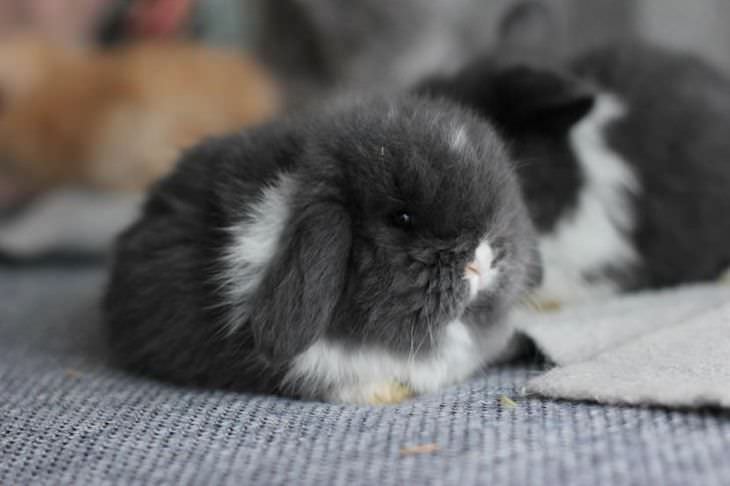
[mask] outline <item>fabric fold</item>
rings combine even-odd
[[[717,406],[730,408],[730,287],[718,285],[698,285],[656,292],[649,292],[620,297],[599,303],[585,304],[554,313],[537,315],[525,312],[515,316],[515,325],[519,333],[529,338],[556,367],[528,382],[526,392],[553,398],[596,401],[601,403],[685,407]]]

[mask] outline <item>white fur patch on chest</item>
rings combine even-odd
[[[601,94],[597,99],[593,111],[571,130],[569,142],[584,177],[583,186],[580,190],[575,211],[562,217],[552,232],[542,236],[539,243],[544,265],[544,276],[543,285],[537,293],[538,299],[553,300],[568,302],[609,295],[619,290],[615,282],[605,279],[587,281],[585,276],[599,271],[607,266],[620,268],[628,266],[637,261],[638,255],[630,239],[630,234],[635,224],[634,211],[629,196],[640,191],[639,181],[629,164],[608,146],[605,137],[605,129],[612,122],[624,116],[626,109],[620,99],[610,94]]]
[[[350,403],[367,403],[369,392],[373,386],[394,381],[404,384],[417,393],[433,392],[445,386],[463,381],[485,364],[494,359],[504,348],[511,334],[507,325],[500,325],[486,329],[475,329],[457,320],[447,325],[440,336],[435,336],[437,344],[434,351],[424,356],[400,356],[383,349],[364,346],[350,348],[326,338],[319,339],[305,351],[296,357],[285,379],[288,385],[306,392],[317,393],[332,401]]]
[[[246,209],[246,215],[240,222],[228,229],[233,236],[233,242],[224,253],[224,265],[227,270],[222,278],[228,302],[233,304],[234,311],[229,318],[228,331],[232,332],[243,323],[248,313],[248,301],[258,286],[269,263],[278,249],[281,236],[289,216],[289,200],[295,188],[295,183],[291,176],[282,174],[274,184],[263,189],[257,202]]]

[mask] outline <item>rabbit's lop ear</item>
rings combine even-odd
[[[306,203],[300,208],[293,208],[287,230],[282,234],[281,245],[261,283],[254,301],[251,323],[257,347],[273,362],[282,362],[302,351],[322,334],[332,320],[335,309],[344,291],[351,243],[350,219],[345,209],[337,203],[330,202]]]

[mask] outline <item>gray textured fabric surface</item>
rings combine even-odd
[[[571,399],[590,399],[607,403],[642,404],[688,407],[699,406],[718,406],[730,408],[730,285],[699,285],[656,292],[647,292],[584,305],[538,316],[527,314],[519,317],[516,324],[558,368],[529,381],[526,389],[549,397]]]
[[[730,413],[706,410],[689,412],[565,402],[522,397],[519,392],[528,379],[540,373],[539,366],[516,366],[493,369],[467,383],[396,407],[369,408],[295,402],[277,398],[181,389],[133,377],[106,366],[95,303],[104,278],[99,269],[0,269],[0,484],[379,484],[493,484],[618,485],[622,484],[727,485],[730,481]],[[403,448],[436,443],[432,452],[402,453]],[[516,406],[499,398],[505,395],[515,400]]]

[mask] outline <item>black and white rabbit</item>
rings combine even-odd
[[[172,174],[152,189],[140,219],[119,238],[105,306],[111,346],[117,359],[127,368],[180,383],[354,403],[393,402],[463,380],[500,353],[511,334],[502,317],[541,274],[534,230],[520,196],[517,181],[502,144],[488,124],[453,104],[406,97],[400,100],[380,98],[279,121],[249,131],[208,141],[187,153]]]
[[[525,42],[516,50],[512,44],[472,63],[456,74],[431,78],[415,88],[418,92],[458,101],[490,120],[507,143],[512,158],[518,161],[518,172],[526,203],[539,233],[539,244],[544,266],[544,279],[536,297],[545,305],[588,300],[624,291],[716,279],[730,266],[730,78],[694,56],[636,42],[593,49],[567,62],[556,64],[540,60],[541,45],[550,45],[544,35],[520,35],[515,26],[547,34],[546,14],[535,1],[519,6],[505,24],[504,35],[511,41],[530,38],[538,44]]]

